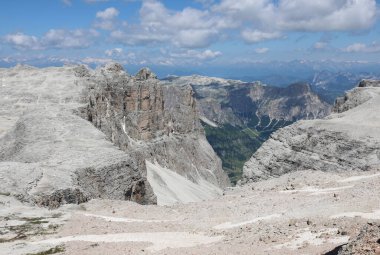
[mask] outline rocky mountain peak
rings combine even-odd
[[[358,87],[347,92],[346,92],[344,96],[342,97],[337,98],[333,109],[333,112],[337,113],[341,113],[347,111],[356,107],[366,102],[373,97],[373,95],[372,90],[378,87],[380,87],[380,81],[374,80],[362,80],[358,85]]]
[[[84,65],[79,65],[74,68],[75,75],[78,77],[89,77],[90,75],[90,70]]]
[[[288,87],[291,92],[294,92],[294,94],[301,95],[303,95],[311,92],[311,88],[309,84],[305,83],[296,83],[289,85],[289,87]]]
[[[88,78],[87,105],[81,112],[81,116],[91,122],[106,135],[108,139],[128,154],[133,156],[139,162],[145,160],[145,166],[138,169],[142,176],[147,176],[147,179],[141,181],[138,187],[152,187],[159,204],[168,204],[178,201],[187,202],[200,200],[205,197],[214,197],[221,193],[220,187],[224,187],[229,184],[228,177],[223,171],[220,160],[207,142],[199,118],[191,86],[168,87],[160,83],[156,75],[147,68],[143,68],[133,77],[116,73],[102,73]],[[175,187],[172,178],[176,179],[185,187],[189,186],[202,190],[195,194],[182,194]],[[206,180],[212,189],[204,190],[200,185]],[[177,194],[175,198],[171,198],[173,193]]]
[[[122,65],[118,63],[112,62],[111,63],[107,63],[103,68],[102,70],[104,70],[108,72],[115,73],[119,73],[124,71],[124,69]]]
[[[359,83],[358,87],[380,87],[380,81],[378,80],[363,80]]]
[[[136,74],[135,79],[138,80],[142,81],[150,79],[157,79],[157,75],[150,70],[151,69],[144,67],[146,68],[143,68]]]
[[[13,70],[31,70],[36,69],[35,67],[25,64],[18,63],[17,65],[13,67]]]

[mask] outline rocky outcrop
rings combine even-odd
[[[143,203],[155,203],[156,199],[150,186],[146,183],[144,192],[146,200],[142,201],[138,196],[126,196],[130,190],[136,190],[136,183],[147,181],[140,170],[145,167],[145,161],[137,161],[130,156],[124,153],[107,140],[105,135],[88,122],[74,114],[82,104],[84,87],[81,79],[88,79],[90,72],[87,68],[79,67],[48,68],[44,69],[18,67],[3,70],[1,74],[4,82],[0,89],[2,95],[6,95],[7,99],[2,101],[0,119],[0,175],[2,182],[2,190],[24,201],[32,201],[42,206],[56,207],[65,203],[80,203],[93,198],[126,199]]]
[[[356,237],[350,239],[350,241],[346,244],[342,245],[338,247],[332,251],[325,254],[326,255],[349,255],[353,254],[360,255],[376,255],[380,254],[380,224],[376,223],[369,223],[362,227],[359,233]]]
[[[380,87],[380,84],[378,80],[373,80],[366,79],[362,80],[359,84],[358,87]]]
[[[337,113],[341,113],[347,111],[360,105],[366,102],[372,98],[373,96],[371,90],[365,89],[362,88],[374,87],[378,87],[380,83],[375,81],[369,80],[364,80],[359,83],[358,88],[349,91],[345,93],[346,94],[342,97],[337,98],[335,104],[333,108],[333,112]]]
[[[120,64],[110,64],[94,71],[83,66],[40,69],[20,66],[9,69],[1,69],[2,84],[0,92],[4,97],[0,104],[0,179],[2,183],[1,192],[7,192],[21,200],[53,208],[66,203],[81,203],[94,198],[129,200],[144,204],[157,204],[157,197],[151,183],[159,187],[167,187],[165,176],[160,176],[160,172],[151,175],[146,166],[159,166],[170,170],[176,177],[185,179],[188,185],[195,187],[199,184],[209,183],[215,188],[190,199],[194,201],[216,196],[221,193],[221,187],[228,185],[228,179],[222,170],[220,161],[206,140],[196,112],[191,88],[180,88],[166,91],[158,82],[148,69],[144,69],[135,77],[128,75]],[[174,198],[171,202],[189,202]]]
[[[289,172],[303,170],[316,170],[336,172],[376,170],[380,169],[380,118],[378,111],[380,104],[380,89],[376,86],[361,86],[347,93],[344,98],[338,99],[334,108],[335,113],[322,120],[301,121],[275,132],[252,157],[245,165],[242,183],[279,176]]]
[[[82,111],[82,116],[91,122],[105,133],[111,141],[123,149],[127,149],[132,140],[139,140],[147,142],[171,133],[178,134],[196,133],[203,134],[203,130],[199,122],[192,90],[190,86],[174,87],[163,87],[158,81],[155,75],[149,69],[145,68],[139,71],[135,77],[129,76],[127,73],[118,71],[109,71],[115,68],[106,68],[97,73],[89,80],[88,105]]]
[[[226,187],[229,183],[228,179],[221,167],[221,162],[206,141],[203,129],[200,124],[192,89],[190,86],[167,87],[160,84],[155,75],[148,69],[142,69],[137,75],[133,77],[122,71],[106,67],[96,72],[88,81],[88,105],[81,110],[81,116],[93,123],[99,129],[104,132],[111,141],[138,161],[145,161],[150,166],[168,169],[176,174],[178,178],[184,177],[192,183],[199,186],[204,180],[214,187],[212,191],[214,196],[221,192],[220,187]],[[159,171],[154,174],[148,174],[149,181],[153,186],[153,191],[164,186],[165,191],[160,190],[159,194],[167,192],[176,194],[181,192],[173,187],[173,183],[165,179]],[[140,168],[143,176],[152,168]],[[177,202],[189,202],[183,200],[177,196]],[[195,199],[203,199],[201,194]],[[159,203],[164,200],[158,197]],[[204,194],[207,198],[211,194]],[[161,185],[156,185],[157,181]]]
[[[144,68],[142,69],[136,74],[135,79],[138,80],[144,81],[145,80],[153,79],[157,79],[157,76],[148,68]]]
[[[164,133],[164,119],[162,118],[164,109],[164,101],[162,89],[157,83],[155,79],[149,79],[133,78],[124,72],[120,72],[120,68],[115,71],[115,68],[106,68],[101,70],[91,78],[89,82],[88,103],[84,117],[105,133],[113,143],[126,150],[129,139],[146,140],[156,138]]]
[[[54,191],[54,192],[48,195],[42,195],[34,198],[34,202],[39,206],[47,207],[51,209],[53,209],[57,208],[63,204],[80,204],[88,201],[88,197],[84,195],[80,189],[76,188],[77,189],[72,189],[68,188],[68,189]]]
[[[175,76],[171,76],[163,80],[162,83],[167,86],[190,86],[193,88],[198,105],[198,109],[200,116],[203,120],[207,119],[219,125],[226,123],[234,124],[242,124],[238,117],[236,117],[230,108],[226,109],[222,103],[227,101],[228,91],[244,83],[240,81],[228,80],[218,78],[209,77],[194,75],[192,76],[185,76],[179,77]]]

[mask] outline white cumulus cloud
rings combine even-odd
[[[96,17],[102,19],[111,19],[115,18],[119,15],[119,11],[117,9],[113,7],[110,7],[104,10],[105,11],[100,11],[96,13]]]
[[[160,0],[144,0],[139,11],[140,19],[138,23],[130,23],[112,30],[110,34],[112,39],[117,42],[130,45],[160,44],[167,43],[174,45],[180,48],[205,48],[218,41],[240,34],[240,38],[249,43],[255,43],[268,40],[283,39],[289,32],[331,32],[340,31],[351,32],[365,30],[371,27],[375,22],[377,13],[375,0],[322,0],[318,1],[302,0],[243,0],[197,1],[204,3],[203,8],[199,9],[188,7],[181,10],[168,9]],[[98,13],[97,17],[117,17],[118,11],[104,11]],[[109,19],[101,18],[104,24],[96,26],[105,29],[110,29],[113,23]],[[232,29],[241,33],[231,33]]]
[[[255,43],[267,40],[277,39],[283,37],[283,36],[281,33],[277,32],[266,32],[258,30],[256,30],[244,29],[241,34],[243,39],[247,42],[250,43]]]
[[[376,5],[376,0],[321,0],[317,1],[303,0],[279,0],[275,2],[270,0],[223,0],[218,4],[213,6],[213,11],[235,20],[235,22],[239,22],[242,29],[242,38],[249,42],[255,42],[279,38],[278,34],[297,31],[319,32],[334,31],[346,31],[350,32],[364,30],[370,28],[375,23],[377,14]]]
[[[219,51],[213,51],[208,49],[206,50],[205,50],[194,55],[198,58],[201,59],[213,59],[218,57],[222,55],[223,54]]]
[[[96,18],[97,18],[94,23],[94,27],[97,28],[99,28],[105,30],[113,30],[116,25],[116,18],[118,17],[119,13],[119,12],[116,8],[112,7],[110,7],[102,11],[100,11],[96,13]]]
[[[40,41],[41,45],[46,48],[55,48],[59,49],[66,48],[87,48],[93,43],[93,39],[99,35],[97,31],[93,30],[85,30],[79,29],[75,30],[51,29],[44,35]]]
[[[211,60],[216,58],[222,56],[222,52],[218,51],[214,51],[209,49],[207,49],[203,51],[195,50],[188,50],[176,52],[169,52],[169,58],[173,58],[179,60],[188,59],[192,60],[190,59],[196,60],[194,59],[201,60]]]
[[[113,48],[115,49],[110,49],[105,51],[105,54],[109,57],[117,56],[117,57],[122,55],[123,53],[124,52],[122,48]]]
[[[5,36],[4,35],[4,40],[13,47],[17,49],[25,50],[26,49],[37,50],[42,48],[40,44],[39,40],[37,37],[28,35],[21,33],[16,33],[12,34],[9,34]]]
[[[279,7],[279,26],[281,29],[285,29],[301,31],[354,31],[368,28],[374,24],[376,17],[376,0],[321,0],[317,1],[301,0],[281,0]]]
[[[371,53],[380,52],[380,44],[376,42],[374,42],[371,44],[355,43],[350,45],[343,49],[344,52],[353,53]]]
[[[143,1],[140,11],[141,24],[130,24],[116,30],[111,33],[111,37],[116,41],[122,43],[132,45],[150,44],[168,42],[179,47],[188,48],[201,48],[206,47],[217,40],[219,36],[221,27],[228,25],[223,22],[219,18],[214,16],[207,10],[200,10],[188,7],[180,11],[175,11],[167,9],[161,2],[153,0],[149,1]]]
[[[28,35],[21,33],[7,34],[4,38],[5,42],[11,46],[16,49],[23,50],[33,50],[56,49],[81,48],[86,48],[90,46],[93,42],[94,38],[99,35],[97,31],[92,29],[88,30],[79,29],[75,30],[54,29],[50,29],[46,34],[39,38],[35,36]]]

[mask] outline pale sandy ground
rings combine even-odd
[[[1,238],[8,239],[12,237],[11,226],[20,226],[27,217],[43,217],[45,228],[54,223],[61,226],[51,233],[40,233],[31,231],[25,239],[0,243],[0,254],[34,254],[62,244],[65,250],[62,254],[158,254],[272,254],[276,255],[299,254],[322,254],[341,244],[346,243],[351,236],[355,236],[364,223],[380,220],[380,174],[373,172],[342,175],[306,171],[294,173],[240,188],[228,189],[221,198],[203,202],[165,206],[144,206],[129,202],[102,200],[93,200],[86,204],[76,206],[67,205],[57,210],[50,211],[46,209],[28,207],[7,196],[1,195],[0,226]]]

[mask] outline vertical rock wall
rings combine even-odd
[[[166,87],[161,85],[154,74],[148,69],[142,69],[137,75],[133,77],[124,72],[116,63],[95,72],[87,81],[88,85],[87,106],[82,109],[81,115],[106,134],[111,141],[138,161],[146,161],[172,171],[196,184],[206,181],[218,188],[229,186],[229,181],[221,166],[221,162],[205,138],[203,129],[200,123],[192,90],[190,86]],[[147,177],[147,170],[144,164],[140,169],[142,176]],[[143,188],[150,189],[150,185],[145,178]]]

